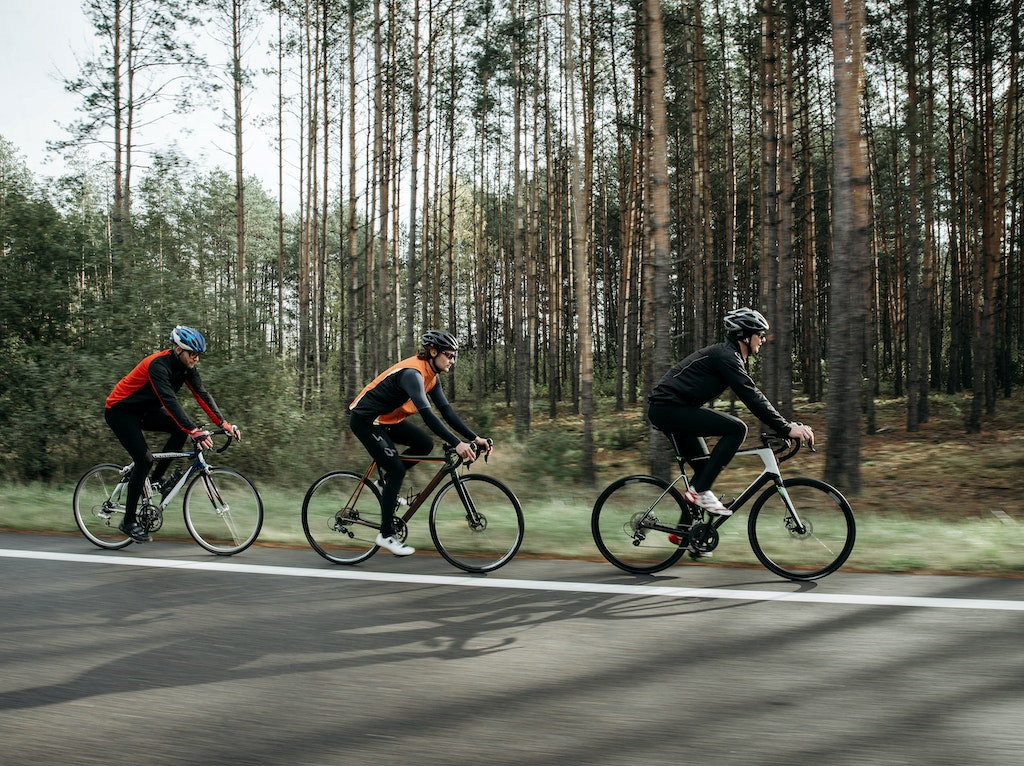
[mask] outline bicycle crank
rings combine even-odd
[[[711,552],[717,547],[720,537],[718,530],[713,524],[701,523],[691,527],[689,536],[691,547],[700,552]]]

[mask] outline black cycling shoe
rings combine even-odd
[[[146,530],[137,522],[133,522],[129,524],[122,522],[118,528],[121,532],[131,537],[133,541],[141,543],[152,541]]]

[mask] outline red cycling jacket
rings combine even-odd
[[[179,402],[176,395],[183,385],[187,385],[193,396],[214,424],[220,426],[224,420],[213,398],[204,388],[199,373],[194,367],[190,369],[181,362],[170,348],[147,356],[127,375],[118,382],[106,400],[106,408],[142,413],[157,408],[164,408],[183,431],[189,432],[197,428]]]

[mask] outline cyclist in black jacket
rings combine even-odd
[[[137,542],[149,542],[148,532],[137,520],[137,507],[148,472],[155,463],[142,431],[164,432],[169,434],[162,452],[180,451],[189,436],[203,450],[214,446],[210,435],[196,426],[177,399],[177,391],[185,384],[212,422],[232,434],[236,440],[241,440],[240,430],[224,419],[211,395],[205,390],[196,366],[199,356],[207,350],[205,338],[195,329],[179,325],[174,328],[170,336],[172,347],[148,356],[119,381],[106,400],[105,416],[106,422],[130,455],[135,465],[129,481],[125,505],[125,518],[118,528]],[[155,466],[153,481],[158,482],[166,469],[168,461],[162,461]]]
[[[727,336],[723,342],[706,347],[688,356],[667,372],[650,393],[648,416],[651,424],[671,437],[694,471],[686,498],[711,514],[727,516],[732,513],[711,491],[712,485],[740,447],[747,434],[746,424],[739,418],[704,406],[730,388],[756,417],[777,433],[813,443],[813,431],[808,425],[787,421],[757,387],[749,374],[747,358],[758,353],[767,337],[769,323],[760,312],[746,307],[727,313],[724,319]],[[709,451],[704,436],[720,437],[713,450]]]

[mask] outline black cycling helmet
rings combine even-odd
[[[172,331],[170,337],[172,344],[179,348],[197,353],[205,353],[207,349],[207,345],[204,337],[198,330],[186,326],[178,325]]]
[[[760,312],[747,307],[743,307],[727,313],[724,318],[724,324],[729,336],[736,338],[747,338],[755,334],[768,332],[770,326],[767,320]]]
[[[424,333],[421,340],[421,344],[424,348],[433,347],[440,351],[444,351],[449,350],[454,351],[458,351],[458,343],[454,335],[446,331],[440,330],[429,330]]]

